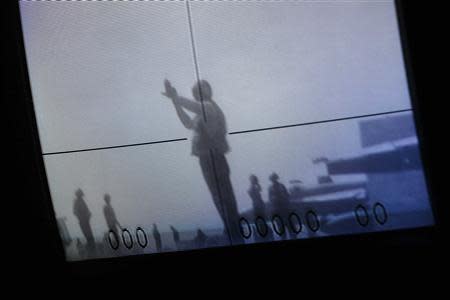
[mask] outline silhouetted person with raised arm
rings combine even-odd
[[[178,231],[174,226],[170,225],[170,228],[173,234],[173,238],[176,246],[178,250],[179,247],[180,237],[180,235]]]
[[[255,175],[250,175],[249,179],[250,181],[250,187],[248,193],[252,201],[255,224],[258,227],[262,234],[266,234],[263,236],[258,232],[256,236],[256,241],[273,240],[273,233],[271,229],[267,226],[260,224],[263,219],[266,223],[267,218],[266,207],[261,195],[262,189],[259,183],[258,177]]]
[[[162,244],[161,235],[158,229],[156,224],[153,224],[152,234],[155,241],[156,248],[157,252],[161,252],[162,250]]]
[[[79,222],[80,227],[85,238],[87,242],[87,247],[89,251],[93,251],[95,248],[95,241],[90,223],[91,213],[84,199],[83,198],[84,194],[81,189],[77,189],[75,193],[75,197],[73,207],[73,213],[77,218]]]
[[[283,239],[286,238],[286,231],[290,231],[289,232],[292,238],[293,232],[291,231],[289,226],[287,226],[290,207],[290,196],[287,189],[283,184],[279,182],[279,178],[278,174],[274,172],[270,175],[269,179],[271,182],[269,189],[269,200],[272,204],[273,208],[273,215],[277,215],[283,220],[281,221],[277,218],[274,219],[278,226],[279,230],[283,232],[281,236]]]
[[[235,197],[230,177],[230,170],[225,155],[230,149],[226,137],[227,133],[225,115],[217,104],[212,98],[212,89],[209,83],[205,80],[201,80],[194,85],[192,89],[192,93],[195,100],[192,100],[179,96],[176,90],[167,79],[165,82],[165,90],[162,94],[171,99],[180,120],[186,128],[193,131],[192,148],[192,155],[198,157],[200,165],[203,175],[225,228],[227,229],[233,242],[238,243],[243,243],[243,239],[240,233],[239,226],[239,214]],[[194,117],[191,117],[186,111],[194,113]]]
[[[107,224],[108,230],[113,232],[117,235],[114,237],[118,239],[120,235],[119,234],[122,227],[121,226],[116,217],[116,216],[115,212],[111,204],[111,198],[109,194],[105,194],[104,197],[105,204],[103,208],[103,213]]]

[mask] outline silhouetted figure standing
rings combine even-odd
[[[290,207],[290,196],[287,189],[283,184],[279,182],[279,177],[277,173],[272,173],[269,178],[272,183],[269,189],[269,199],[272,204],[273,208],[273,215],[277,215],[283,220],[283,224],[278,218],[273,219],[277,222],[279,230],[284,232],[281,236],[283,239],[286,238],[286,229],[290,234],[292,238],[293,232],[291,231],[289,226],[287,226]]]
[[[115,238],[119,238],[119,233],[122,227],[121,226],[116,217],[115,211],[114,210],[111,204],[111,198],[109,194],[105,194],[104,197],[105,204],[103,208],[103,213],[107,224],[108,230],[113,232],[116,234]]]
[[[152,234],[155,241],[156,248],[157,252],[161,252],[162,250],[162,244],[161,235],[158,229],[156,224],[153,224]]]
[[[265,217],[265,204],[262,198],[261,194],[261,190],[262,190],[258,180],[257,176],[253,175],[251,175],[249,179],[250,181],[250,187],[248,191],[248,193],[252,201],[253,207],[254,216],[256,217],[261,216],[261,217]]]
[[[258,177],[254,175],[250,175],[249,179],[250,181],[250,187],[248,193],[252,201],[255,225],[262,228],[258,228],[262,234],[267,234],[263,236],[258,232],[256,236],[256,240],[258,241],[273,240],[273,233],[271,229],[267,225],[265,226],[261,224],[262,220],[266,221],[267,219],[266,206],[262,198],[261,193],[262,189],[259,183]]]
[[[86,203],[83,198],[84,194],[81,189],[77,189],[75,193],[76,198],[74,199],[73,212],[77,218],[79,222],[80,227],[85,238],[87,242],[87,249],[92,252],[95,248],[95,241],[90,223],[91,213]]]
[[[197,82],[192,89],[193,96],[195,101],[179,96],[176,90],[167,79],[163,95],[171,99],[174,105],[178,116],[183,125],[194,132],[192,143],[192,155],[198,157],[200,165],[203,175],[225,228],[228,230],[233,242],[238,243],[243,243],[243,239],[240,233],[239,226],[239,214],[235,197],[230,177],[230,170],[225,155],[230,150],[226,138],[227,133],[226,126],[225,115],[217,104],[212,98],[212,89],[208,82],[204,80]],[[192,112],[196,115],[192,118],[185,110]]]
[[[173,238],[176,246],[178,250],[179,247],[180,237],[180,235],[177,229],[171,225],[170,228],[173,234]]]
[[[206,246],[207,236],[201,229],[198,229],[197,232],[197,234],[194,240],[197,248],[202,248]]]

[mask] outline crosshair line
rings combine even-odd
[[[371,117],[378,116],[401,113],[406,112],[410,112],[413,110],[410,108],[406,109],[370,114],[353,116],[331,119],[322,120],[310,122],[278,126],[261,128],[240,131],[236,131],[228,133],[230,135],[243,134],[262,131],[265,131],[304,126],[327,123],[349,120],[354,119],[359,119]],[[179,138],[175,139],[163,140],[148,142],[131,144],[119,145],[104,147],[91,148],[71,150],[66,151],[50,152],[43,153],[44,156],[63,154],[82,152],[94,151],[111,149],[142,146],[149,145],[167,143],[185,141],[189,140],[186,138]]]
[[[180,138],[176,139],[164,140],[148,142],[131,144],[119,145],[105,147],[91,148],[73,150],[54,152],[50,152],[41,154],[45,156],[62,154],[75,153],[81,152],[96,151],[103,150],[120,148],[133,147],[148,145],[167,143],[178,142],[187,140],[187,138]]]
[[[196,77],[198,86],[202,111],[203,118],[206,124],[207,118],[205,110],[204,103],[202,88],[200,84],[198,84],[200,81],[200,73],[198,63],[197,52],[195,44],[194,33],[194,31],[192,21],[191,10],[189,1],[186,1],[186,6],[188,21],[190,36],[192,52],[193,59]]]
[[[385,112],[376,113],[363,115],[352,116],[339,118],[322,120],[303,123],[284,125],[277,126],[261,128],[231,132],[227,133],[230,135],[243,134],[262,131],[265,131],[281,129],[294,127],[298,127],[318,124],[329,123],[348,120],[354,119],[358,119],[385,115],[394,114],[412,111],[410,107],[409,109],[405,109]]]

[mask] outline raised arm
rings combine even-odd
[[[194,125],[192,120],[190,116],[184,111],[182,105],[181,107],[181,102],[185,102],[183,99],[182,101],[180,96],[179,98],[177,91],[176,90],[167,79],[166,79],[164,83],[165,87],[165,92],[162,92],[162,96],[163,95],[172,100],[172,102],[174,105],[178,116],[183,125],[188,129],[192,129]]]
[[[179,105],[188,110],[197,114],[201,114],[202,112],[202,106],[200,102],[188,99],[184,97],[179,96],[173,100]]]
[[[166,91],[161,93],[170,99],[177,105],[197,114],[201,114],[202,112],[202,105],[200,102],[188,99],[184,97],[178,95],[178,94],[175,88],[171,85],[170,81],[166,79],[164,82],[165,90]]]
[[[175,107],[177,114],[184,127],[188,129],[192,129],[194,124],[191,118],[175,100],[174,99],[173,103]]]

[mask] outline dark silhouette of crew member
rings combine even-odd
[[[248,193],[252,201],[253,207],[254,216],[256,217],[258,216],[265,217],[265,204],[262,198],[261,191],[262,191],[261,187],[259,183],[258,177],[254,175],[250,175],[249,179],[250,181],[250,189],[249,187]]]
[[[194,239],[195,245],[196,243],[197,248],[202,248],[206,246],[206,243],[208,238],[206,234],[200,229],[198,229],[197,232],[196,237]]]
[[[170,228],[173,234],[173,238],[176,246],[178,250],[180,241],[180,236],[179,232],[174,226],[170,225]]]
[[[273,209],[273,218],[274,222],[276,222],[279,232],[282,232],[281,236],[284,240],[286,237],[286,231],[290,232],[291,238],[294,235],[289,226],[287,226],[288,222],[288,218],[290,211],[290,196],[288,191],[284,184],[280,183],[278,174],[274,172],[269,177],[271,184],[269,188],[269,201],[271,202]]]
[[[261,195],[262,189],[259,183],[259,178],[255,175],[250,175],[249,179],[250,181],[250,187],[248,193],[252,201],[253,211],[255,223],[257,227],[257,231],[256,240],[258,241],[273,240],[273,231],[268,227],[266,222],[267,218],[266,205],[263,200]],[[263,222],[265,222],[265,226]]]
[[[227,133],[225,115],[217,104],[212,98],[212,89],[209,83],[205,80],[201,80],[194,85],[192,89],[192,93],[195,101],[179,96],[176,90],[167,79],[165,82],[165,90],[162,94],[172,100],[179,119],[186,128],[193,131],[192,146],[192,155],[198,157],[199,163],[205,180],[213,199],[216,208],[233,242],[238,243],[243,243],[243,239],[240,233],[239,226],[239,214],[235,197],[230,177],[230,169],[227,160],[225,156],[230,150],[226,137]],[[187,111],[194,113],[192,118]]]
[[[157,252],[161,252],[162,250],[162,244],[161,235],[158,229],[156,224],[153,224],[152,234],[155,241],[156,248]]]
[[[109,194],[105,194],[104,197],[105,204],[103,208],[103,212],[109,232],[113,232],[116,234],[115,238],[119,239],[119,233],[122,228],[120,224],[117,219],[115,212],[111,204],[111,198]]]
[[[77,217],[82,232],[85,238],[87,243],[86,245],[88,250],[90,251],[94,250],[95,246],[95,241],[90,223],[91,213],[84,199],[83,200],[84,194],[81,189],[77,189],[75,193],[75,197],[73,207],[73,214]]]

